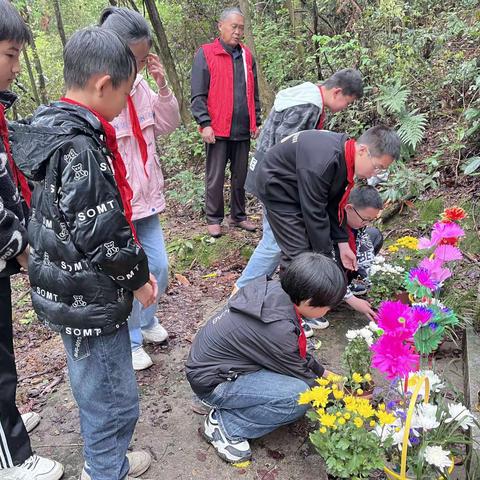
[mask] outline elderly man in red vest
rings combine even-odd
[[[201,136],[206,145],[206,212],[209,234],[215,238],[221,235],[221,226],[224,216],[224,200],[223,193],[226,163],[230,160],[231,184],[230,216],[228,224],[253,232],[256,226],[246,218],[244,185],[246,177],[250,139],[258,137],[260,120],[260,106],[255,61],[249,49],[240,42],[244,33],[244,15],[238,8],[228,8],[222,12],[218,25],[220,36],[214,42],[202,45],[195,55],[192,69],[191,82],[192,113],[200,127]]]

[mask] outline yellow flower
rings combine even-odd
[[[337,384],[333,384],[331,388],[334,390],[337,390],[338,389],[338,385]]]
[[[342,399],[344,396],[344,392],[341,390],[334,390],[333,393],[335,399],[338,400]]]
[[[364,423],[362,419],[360,417],[356,417],[354,420],[354,423],[357,428],[361,428],[362,427]]]
[[[324,434],[325,432],[326,434],[327,430],[325,427],[321,427],[320,429],[320,433]]]
[[[350,412],[349,414],[348,412],[344,414],[344,418],[347,420],[349,420],[351,417]]]
[[[364,375],[364,379],[366,382],[370,382],[372,379],[372,378],[371,374],[368,373]]]
[[[321,386],[312,388],[311,401],[314,407],[318,408],[319,407],[325,407],[328,402],[328,398],[332,391],[332,389]]]
[[[371,426],[369,427],[374,427],[376,426],[376,422],[373,420],[371,420],[369,424]]]
[[[384,403],[382,403],[378,405],[378,409],[382,411],[385,411],[386,407]]]
[[[395,422],[395,416],[391,413],[389,413],[385,411],[380,410],[376,412],[376,415],[378,419],[381,426],[392,424]]]
[[[300,405],[304,404],[308,404],[312,402],[313,399],[312,394],[312,390],[306,390],[306,391],[301,393],[299,396],[298,402]]]
[[[336,416],[339,417],[342,415],[341,412],[336,412]]]
[[[359,373],[355,373],[352,375],[352,379],[355,383],[359,383],[359,384],[363,382],[363,377]]]
[[[374,416],[376,412],[375,411],[375,410],[371,405],[370,401],[367,399],[361,398],[357,400],[356,404],[356,408],[355,410],[357,414],[365,418],[366,419]]]
[[[326,414],[321,415],[319,419],[320,422],[322,426],[327,427],[333,427],[335,424],[336,420],[336,416],[332,414],[324,413]]]
[[[388,247],[388,251],[392,253],[395,253],[399,251],[399,249],[396,245],[392,245]]]
[[[324,378],[317,378],[316,381],[320,386],[325,386],[329,384],[330,383],[328,379]]]
[[[363,393],[364,393],[362,389],[357,389],[356,393],[359,395],[363,395]]]
[[[338,383],[342,382],[343,378],[342,376],[331,373],[330,373],[327,378],[333,383]]]
[[[409,261],[410,259],[411,261],[411,257],[409,256],[405,256],[405,260]]]
[[[338,420],[338,424],[340,425],[344,425],[346,422],[345,418],[339,418]]]
[[[325,409],[324,408],[320,408],[316,410],[316,412],[319,416],[324,414],[325,413]]]
[[[337,426],[335,425],[333,425],[332,428],[333,430],[337,430]]]

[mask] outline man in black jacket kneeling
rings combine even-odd
[[[326,314],[328,310],[341,302],[346,292],[346,284],[344,274],[334,261],[318,253],[309,252],[300,255],[291,262],[280,281],[270,280],[265,276],[257,278],[238,291],[228,302],[225,308],[208,321],[196,335],[186,365],[187,378],[193,390],[204,403],[212,407],[204,423],[204,436],[214,447],[221,458],[232,463],[247,460],[251,455],[248,439],[261,437],[281,426],[296,421],[304,415],[307,406],[297,404],[299,394],[315,383],[315,378],[329,374],[307,351],[306,340],[300,317],[318,318]]]

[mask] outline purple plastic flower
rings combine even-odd
[[[408,275],[408,279],[412,282],[417,282],[418,284],[431,290],[435,290],[437,286],[435,282],[431,279],[430,274],[428,270],[424,268],[413,268]]]
[[[419,267],[428,271],[431,279],[433,281],[437,284],[439,284],[443,282],[451,276],[452,274],[451,270],[442,266],[443,261],[437,258],[433,260],[426,258],[420,262]]]
[[[438,328],[438,323],[434,322],[431,322],[429,325],[430,329],[434,331]]]

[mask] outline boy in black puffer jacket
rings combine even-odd
[[[29,268],[33,305],[39,319],[61,334],[66,349],[71,387],[79,408],[84,446],[85,465],[81,479],[122,480],[128,475],[138,476],[150,466],[150,456],[142,452],[126,455],[139,413],[137,385],[132,365],[127,320],[134,296],[146,307],[154,303],[157,293],[156,282],[148,270],[147,258],[136,240],[131,221],[131,190],[125,178],[125,167],[117,147],[115,132],[108,122],[117,116],[124,107],[136,73],[135,56],[117,35],[104,29],[88,28],[75,33],[66,45],[64,53],[64,76],[67,90],[65,98],[46,107],[39,107],[29,124],[14,125],[12,139],[15,160],[20,168],[35,184],[32,200],[32,215],[28,230],[31,241]]]

